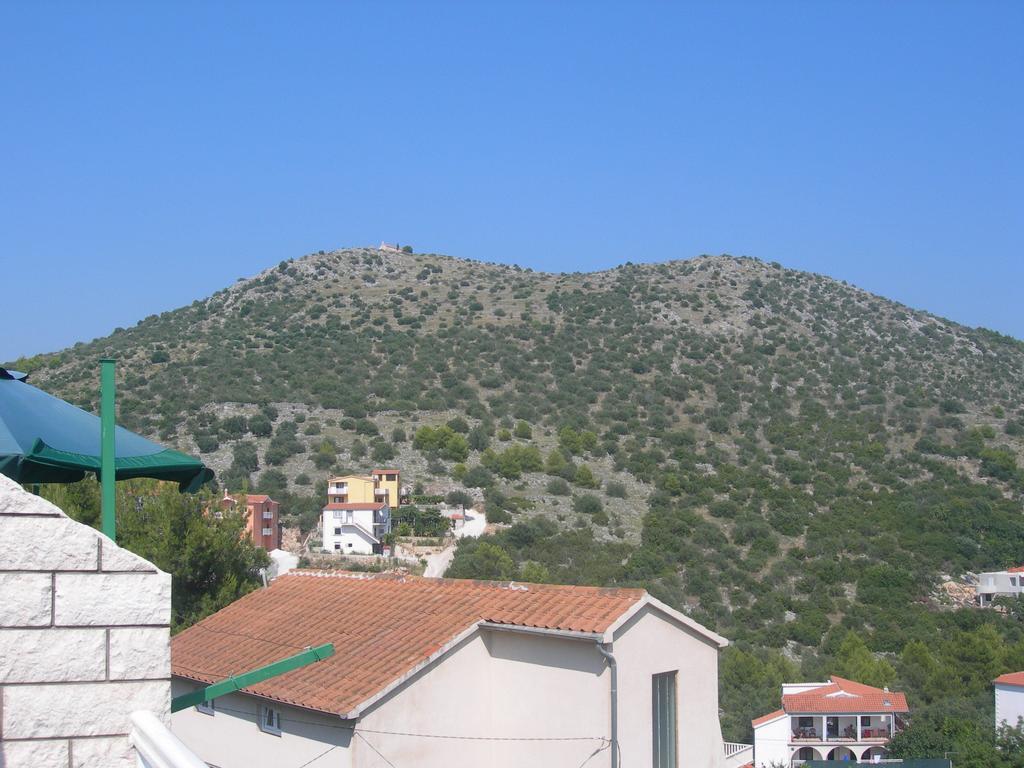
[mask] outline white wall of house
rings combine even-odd
[[[481,628],[360,714],[354,736],[341,719],[283,706],[282,737],[260,732],[256,722],[260,699],[239,694],[219,699],[213,716],[190,710],[173,715],[173,732],[204,760],[225,768],[269,768],[302,763],[332,749],[308,767],[387,768],[389,764],[422,768],[458,768],[578,765],[607,744],[610,727],[610,671],[592,641],[526,634],[510,630]],[[678,669],[679,765],[689,768],[720,768],[725,763],[717,709],[717,648],[674,626],[675,622],[647,608],[616,633],[613,651],[619,663],[619,733],[623,765],[651,765],[652,674]],[[611,750],[604,748],[587,763],[588,768],[608,768]],[[176,689],[188,690],[189,683],[176,681]]]
[[[137,764],[129,742],[133,711],[148,710],[165,722],[169,721],[171,577],[140,557],[122,549],[94,529],[71,520],[59,508],[27,492],[6,477],[0,475],[0,537],[6,547],[0,562],[0,767],[9,768],[60,766],[99,768],[129,768]]]
[[[1024,688],[1018,686],[999,684],[995,684],[995,723],[997,728],[1005,724],[1016,727],[1020,718],[1024,718]]]
[[[213,714],[206,714],[193,707],[173,714],[171,727],[173,734],[206,763],[224,768],[300,766],[309,761],[308,768],[351,768],[351,753],[348,748],[353,735],[345,722],[334,716],[279,704],[243,694],[230,694],[214,700]],[[258,724],[262,706],[271,706],[280,713],[281,735],[275,735],[261,730]],[[200,686],[176,678],[171,689],[174,697],[195,690]]]
[[[718,716],[718,647],[699,637],[690,629],[651,607],[645,607],[615,632],[614,651],[619,667],[619,726],[623,765],[652,765],[652,675],[677,670],[678,751],[679,765],[689,768],[712,768],[724,760],[724,748]]]
[[[336,552],[342,554],[373,554],[373,547],[379,540],[375,535],[375,512],[369,509],[361,510],[332,510],[324,509],[322,515],[322,527],[323,549],[328,552]]]
[[[979,598],[986,602],[995,596],[1017,596],[1024,592],[1024,573],[1010,573],[1006,571],[980,573],[976,590]]]
[[[784,715],[776,719],[762,724],[754,728],[754,758],[755,768],[769,768],[774,764],[789,766],[791,750],[788,744],[791,736],[790,715]]]

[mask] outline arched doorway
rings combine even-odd
[[[806,746],[798,749],[794,754],[791,761],[791,765],[797,766],[808,760],[822,760],[823,758],[822,754],[815,748]]]
[[[888,752],[883,746],[873,746],[864,750],[864,751],[861,757],[861,762],[867,762],[869,763],[875,760],[882,760],[888,758]]]
[[[850,748],[843,746],[838,746],[829,751],[826,757],[827,760],[857,762],[857,756]]]

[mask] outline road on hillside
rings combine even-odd
[[[426,557],[427,564],[424,573],[426,577],[442,577],[451,564],[455,551],[455,542],[454,542],[435,554]],[[486,527],[486,518],[483,512],[468,509],[465,513],[465,520],[463,525],[454,531],[455,538],[469,537],[476,538],[483,534]]]

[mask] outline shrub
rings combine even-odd
[[[623,499],[627,497],[627,492],[625,484],[619,481],[609,481],[605,486],[605,492],[610,497],[619,498]]]
[[[562,496],[566,496],[570,495],[570,487],[566,480],[560,477],[550,478],[546,485],[546,491],[553,495]]]
[[[599,498],[591,494],[583,494],[578,496],[574,497],[572,505],[574,510],[578,513],[592,515],[596,514],[603,511],[603,506]]]

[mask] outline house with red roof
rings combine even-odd
[[[172,715],[174,734],[207,763],[226,768],[346,767],[508,768],[586,765],[591,768],[619,765],[718,768],[727,764],[718,718],[718,655],[728,641],[641,590],[445,579],[379,574],[294,570],[176,635],[172,641],[172,683],[174,696],[324,643],[334,643],[335,655]]]
[[[246,534],[256,546],[263,548],[268,552],[280,548],[281,536],[279,513],[280,504],[267,495],[263,494],[249,494],[244,497],[246,526]],[[235,509],[243,499],[242,495],[234,496],[226,493],[220,502],[221,510]]]
[[[995,712],[995,725],[997,729],[1005,725],[1016,728],[1024,717],[1024,671],[1004,674],[994,680]]]
[[[756,768],[769,768],[776,765],[797,766],[808,760],[846,760],[862,762],[884,759],[888,754],[886,747],[891,737],[905,726],[909,708],[904,693],[866,685],[833,675],[828,682],[789,684],[782,685],[781,708],[752,721],[754,732],[754,764]]]

